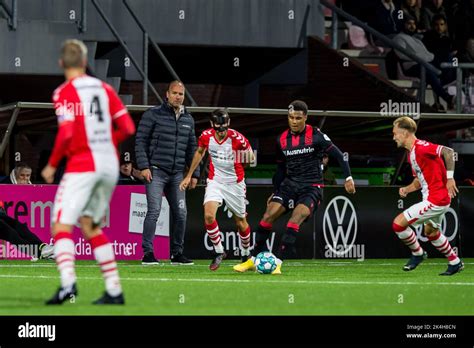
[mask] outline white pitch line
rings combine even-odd
[[[449,283],[437,282],[397,282],[391,281],[381,282],[359,281],[340,281],[292,280],[269,280],[231,279],[201,278],[135,278],[125,277],[120,280],[127,281],[144,281],[167,282],[192,282],[203,283],[207,282],[214,283],[282,283],[296,284],[335,285],[407,285],[424,286],[428,285],[463,286],[474,286],[474,282],[453,282]],[[0,275],[0,278],[10,278],[33,279],[53,279],[57,280],[58,276],[48,276],[38,275],[34,276],[20,275]],[[92,280],[102,280],[102,277],[79,277],[79,279]]]
[[[368,263],[360,262],[356,263],[334,262],[316,262],[304,264],[298,263],[292,263],[290,262],[284,263],[285,267],[302,267],[325,266],[337,267],[346,266],[401,266],[405,263],[402,261],[399,263]],[[119,268],[126,267],[139,267],[145,269],[153,269],[163,267],[167,267],[179,269],[190,269],[196,267],[204,267],[208,268],[208,265],[204,264],[197,264],[189,266],[171,265],[168,263],[164,263],[157,265],[146,266],[139,264],[121,264],[119,260],[118,265]],[[55,268],[57,267],[55,263],[41,264],[32,263],[27,265],[15,264],[0,264],[0,268]],[[429,261],[425,261],[421,267],[430,266],[440,266],[445,265],[440,263],[430,263]],[[86,265],[76,264],[75,268],[97,268],[98,266],[94,264],[92,265]],[[238,261],[234,263],[222,263],[223,266],[229,266],[236,264]],[[474,265],[474,262],[464,262],[465,265]]]

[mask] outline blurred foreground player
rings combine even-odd
[[[67,157],[66,168],[56,194],[52,219],[54,223],[52,233],[55,240],[55,256],[61,278],[61,286],[47,304],[61,304],[72,296],[77,295],[75,267],[74,243],[72,237],[73,226],[79,218],[83,235],[91,245],[95,257],[101,269],[105,281],[106,293],[93,304],[123,304],[124,300],[113,249],[100,227],[119,175],[119,158],[116,146],[132,135],[135,130],[134,124],[126,109],[112,87],[101,81],[85,74],[87,47],[79,40],[66,40],[62,47],[60,65],[64,70],[66,82],[56,89],[53,95],[53,99],[59,126],[54,148],[48,163],[41,174],[47,183],[52,183],[56,169],[62,158]]]
[[[277,171],[273,178],[274,188],[274,194],[270,196],[266,211],[258,226],[254,248],[252,252],[252,257],[245,262],[234,266],[234,271],[243,272],[254,269],[254,257],[260,253],[267,250],[266,242],[272,230],[272,223],[287,211],[293,209],[290,219],[287,224],[287,229],[281,240],[277,255],[281,259],[295,257],[295,244],[300,225],[314,213],[322,198],[322,186],[324,188],[322,159],[325,153],[337,159],[346,179],[344,185],[347,192],[351,194],[355,193],[355,187],[347,160],[337,146],[332,143],[329,137],[317,128],[306,124],[308,107],[303,101],[296,100],[289,105],[288,117],[289,129],[282,133],[277,140]],[[281,274],[281,260],[278,260],[278,265],[272,274]]]
[[[394,121],[393,138],[399,148],[404,148],[409,151],[409,160],[415,178],[411,184],[398,190],[400,195],[403,199],[410,193],[421,189],[423,198],[422,202],[415,204],[396,217],[393,222],[393,229],[398,237],[410,248],[412,255],[407,264],[402,268],[406,271],[410,271],[416,268],[427,256],[426,252],[421,248],[416,235],[410,227],[424,223],[424,233],[435,248],[448,258],[448,269],[439,275],[452,275],[461,271],[465,266],[455,253],[446,237],[440,233],[441,222],[444,215],[450,206],[451,198],[455,197],[458,191],[453,177],[455,164],[454,159],[454,151],[447,147],[417,139],[415,135],[417,128],[416,122],[407,116],[398,118]]]
[[[222,261],[226,256],[221,240],[219,227],[216,218],[216,214],[223,201],[233,214],[239,233],[242,248],[241,252],[242,260],[246,261],[250,255],[250,227],[246,219],[246,206],[245,202],[246,188],[244,177],[244,166],[254,161],[254,155],[247,139],[241,133],[229,128],[230,118],[226,110],[218,109],[211,113],[210,122],[213,128],[203,131],[198,141],[198,147],[187,175],[180,184],[180,190],[184,190],[189,186],[193,173],[201,161],[207,150],[210,156],[210,166],[204,201],[204,216],[206,230],[214,246],[215,253],[209,268],[213,271],[218,269]]]
[[[4,202],[0,200],[0,240],[5,240],[16,246],[18,250],[27,252],[27,254],[32,257],[32,261],[36,261],[39,259],[54,259],[54,247],[44,242],[32,232],[30,230],[27,225],[7,215],[4,206]]]

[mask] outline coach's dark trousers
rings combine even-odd
[[[155,233],[156,225],[161,209],[163,193],[164,193],[170,206],[172,222],[171,225],[171,255],[182,254],[185,234],[187,211],[185,197],[185,191],[179,191],[179,185],[183,178],[183,173],[169,174],[162,170],[154,167],[152,170],[152,179],[151,183],[146,183],[147,211],[144,223],[142,246],[144,253],[153,252],[153,241]]]

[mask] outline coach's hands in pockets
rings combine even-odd
[[[41,174],[43,178],[47,184],[52,184],[54,180],[54,176],[56,171],[56,168],[53,167],[49,164],[47,164],[42,171]]]

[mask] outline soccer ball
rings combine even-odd
[[[256,271],[261,274],[270,274],[276,269],[277,265],[277,259],[275,255],[274,255],[270,252],[261,252],[256,256],[255,263]]]

